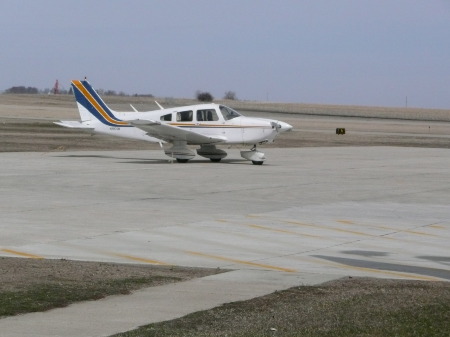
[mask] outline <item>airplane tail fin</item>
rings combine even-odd
[[[123,126],[130,125],[126,122],[121,120],[114,115],[114,111],[109,108],[89,83],[87,80],[79,81],[81,80],[73,80],[71,84],[74,92],[80,116],[82,122],[87,121],[98,120],[104,124],[111,126]]]

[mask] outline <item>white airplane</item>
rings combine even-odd
[[[164,109],[156,102],[161,109],[153,111],[139,112],[132,106],[133,112],[120,112],[110,109],[87,81],[73,80],[72,85],[81,119],[81,121],[60,121],[54,123],[64,127],[86,129],[93,132],[159,143],[172,144],[164,147],[165,154],[181,163],[186,162],[194,157],[196,153],[187,145],[198,145],[197,154],[217,163],[228,155],[225,151],[216,147],[216,145],[254,145],[249,151],[241,151],[241,156],[256,165],[261,165],[265,159],[264,153],[257,150],[257,144],[273,142],[277,135],[283,132],[290,131],[292,126],[284,122],[267,119],[245,117],[227,106],[211,103]]]

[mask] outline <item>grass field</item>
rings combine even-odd
[[[303,103],[290,103],[262,102],[231,100],[217,100],[213,102],[224,104],[241,111],[255,111],[275,113],[301,114],[319,116],[335,116],[381,118],[392,118],[410,120],[443,121],[450,121],[450,110],[441,109],[384,107],[341,105],[330,105]],[[78,118],[75,100],[72,95],[30,95],[0,94],[0,117],[26,117],[67,118]],[[127,96],[103,96],[104,101],[114,109],[121,111],[132,111],[130,104],[136,107],[139,111],[158,110],[155,99],[165,107],[170,107],[197,104],[201,103],[193,99],[158,98]]]
[[[363,279],[341,279],[318,286],[293,288],[248,301],[227,304],[209,311],[195,313],[174,321],[153,324],[127,333],[116,335],[121,337],[216,336],[240,337],[275,336],[291,337],[296,336],[409,336],[450,336],[450,283],[441,283]]]

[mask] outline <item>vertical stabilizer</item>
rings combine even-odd
[[[72,85],[76,100],[80,115],[82,121],[98,120],[104,124],[111,126],[129,126],[127,122],[121,120],[114,115],[114,111],[109,108],[104,102],[93,88],[87,81],[73,80]]]

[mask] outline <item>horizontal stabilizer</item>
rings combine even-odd
[[[60,121],[58,122],[54,122],[54,124],[69,128],[85,129],[89,130],[93,130],[95,128],[87,126],[81,122],[79,121]]]

